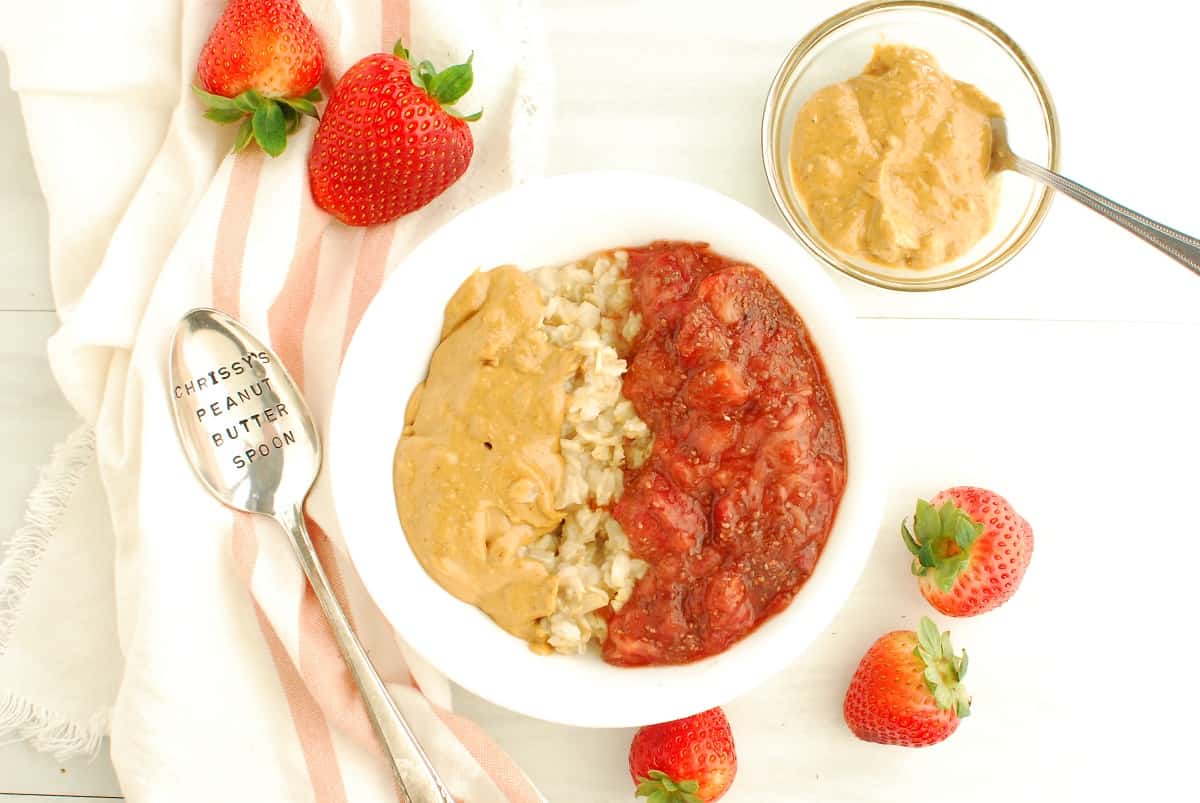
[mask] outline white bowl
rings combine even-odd
[[[811,639],[823,630],[855,584],[876,537],[881,496],[876,457],[882,453],[875,434],[856,321],[825,271],[795,240],[750,209],[711,190],[674,179],[627,172],[598,172],[561,176],[524,185],[466,211],[429,237],[395,269],[362,319],[344,360],[333,407],[329,456],[337,512],[349,553],[370,593],[401,638],[456,683],[487,700],[529,716],[575,726],[626,727],[682,717],[724,703],[758,685],[799,657]],[[411,551],[396,515],[392,485],[392,459],[409,393],[424,376],[440,329],[444,304],[470,271],[511,263],[527,268],[567,262],[601,249],[644,244],[655,239],[706,241],[718,252],[754,264],[765,272],[803,317],[826,366],[844,427],[849,475],[834,527],[815,570],[790,605],[723,653],[686,665],[621,669],[604,663],[599,656],[538,656],[475,608],[452,597],[426,574]]]

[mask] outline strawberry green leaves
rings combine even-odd
[[[227,124],[239,121],[245,116],[245,113],[236,109],[214,108],[209,108],[203,113],[205,118],[220,124]]]
[[[246,117],[239,129],[233,149],[236,154],[244,150],[253,137],[252,117]]]
[[[962,718],[970,715],[970,697],[961,682],[967,671],[968,662],[966,650],[959,657],[954,654],[949,631],[939,633],[935,624],[927,617],[922,617],[918,627],[917,636],[918,645],[913,652],[922,660],[925,667],[923,675],[926,685],[933,697],[938,708],[944,710],[954,710],[958,717]]]
[[[282,153],[286,146],[287,124],[282,110],[278,104],[272,102],[260,105],[255,111],[252,117],[252,124],[254,137],[264,151],[272,156],[277,156]]]
[[[474,79],[473,66],[474,52],[464,63],[451,66],[439,72],[429,60],[423,60],[412,66],[411,74],[414,82],[421,87],[452,116],[470,122],[478,121],[482,115],[482,110],[469,115],[464,115],[452,106],[472,88]],[[398,40],[393,50],[394,55],[407,61],[412,65],[412,61],[409,51],[404,47],[402,40]]]
[[[266,97],[251,88],[232,98],[209,93],[194,85],[192,90],[206,106],[204,117],[223,125],[241,122],[233,148],[234,153],[242,151],[254,140],[264,152],[275,158],[284,152],[288,136],[297,130],[303,116],[320,117],[315,104],[322,99],[321,91],[314,89],[299,98],[282,98]]]
[[[482,109],[472,114],[468,115],[463,114],[453,107],[449,107],[445,109],[450,115],[468,122],[475,122],[482,118]]]
[[[676,782],[665,773],[658,770],[650,770],[647,777],[639,776],[635,796],[647,798],[648,803],[702,803],[701,798],[696,794],[699,789],[698,781],[690,780]]]
[[[914,557],[911,571],[914,575],[925,576],[931,573],[935,582],[943,592],[950,592],[957,578],[970,562],[971,547],[984,529],[983,525],[974,521],[949,499],[938,510],[928,502],[919,498],[913,519],[913,531],[909,529],[907,522],[902,522],[901,535],[907,548]]]
[[[310,116],[317,119],[319,115],[313,102],[305,98],[295,98],[293,99],[282,99],[280,102],[284,104],[289,108],[297,112],[302,115]]]
[[[232,99],[235,107],[244,112],[252,114],[263,102],[263,97],[255,90],[249,89]]]
[[[473,84],[473,75],[472,64],[474,56],[473,52],[465,63],[452,66],[441,72],[435,72],[430,75],[425,84],[426,90],[443,105],[453,104],[463,97],[471,88]],[[428,62],[423,62],[423,66]]]

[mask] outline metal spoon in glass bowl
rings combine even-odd
[[[322,458],[320,440],[307,405],[277,356],[235,319],[214,309],[198,308],[187,313],[176,328],[170,350],[168,370],[172,389],[174,422],[183,448],[203,485],[221,502],[236,510],[270,516],[280,523],[291,537],[297,555],[361,693],[367,711],[399,785],[409,803],[455,803],[405,721],[351,627],[319,561],[304,522],[303,504],[319,471]]]
[[[1014,154],[1008,146],[1006,121],[1002,118],[994,117],[990,119],[992,132],[991,171],[1011,170],[1042,183],[1077,200],[1173,258],[1200,276],[1200,240],[1151,220],[1073,181]]]

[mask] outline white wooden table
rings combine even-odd
[[[789,671],[729,706],[742,768],[728,803],[803,801],[1081,799],[1187,797],[1200,701],[1189,692],[1197,608],[1191,567],[1200,559],[1200,526],[1190,508],[1200,474],[1200,279],[1062,198],[1031,245],[999,274],[960,290],[918,295],[885,292],[836,278],[858,312],[888,409],[894,470],[881,536],[860,584],[826,634]],[[778,219],[764,184],[757,143],[761,99],[789,44],[846,0],[744,0],[728,3],[545,0],[556,77],[549,173],[589,168],[639,168],[702,181]],[[1127,4],[977,0],[971,5],[1007,29],[1035,59],[1054,92],[1063,126],[1065,171],[1154,217],[1193,233],[1200,232],[1197,104],[1181,101],[1194,82],[1194,35],[1200,15],[1188,5],[1156,0]],[[949,742],[926,751],[906,751],[857,743],[840,723],[840,697],[857,658],[875,636],[929,612],[915,590],[895,527],[915,497],[954,483],[986,484],[1004,493],[1033,524],[1039,540],[1022,592],[999,612],[952,624],[958,643],[971,649],[975,713]],[[0,71],[0,444],[0,534],[15,530],[37,467],[74,422],[45,365],[44,341],[56,324],[46,276],[46,219],[6,72]],[[531,721],[462,694],[460,705],[511,751],[553,802],[608,803],[629,796],[624,764],[630,732],[573,730]],[[0,796],[116,796],[120,790],[105,757],[64,766],[19,745],[0,748]]]

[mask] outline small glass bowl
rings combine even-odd
[[[824,242],[811,223],[793,185],[789,157],[793,124],[801,107],[818,89],[859,75],[871,57],[875,45],[886,42],[911,45],[929,51],[950,76],[977,86],[1003,108],[1008,124],[1009,143],[1015,153],[1057,171],[1059,160],[1059,129],[1052,99],[1038,71],[1012,39],[984,18],[948,4],[918,0],[893,0],[867,3],[849,9],[821,23],[792,49],[778,71],[767,96],[762,127],[762,148],[767,179],[777,205],[797,238],[823,262],[857,279],[886,288],[911,291],[936,290],[959,286],[989,274],[1017,254],[1032,237],[1047,213],[1053,192],[1041,185],[1010,173],[1000,175],[1000,201],[993,227],[970,251],[947,263],[920,269],[886,267],[836,250]]]

